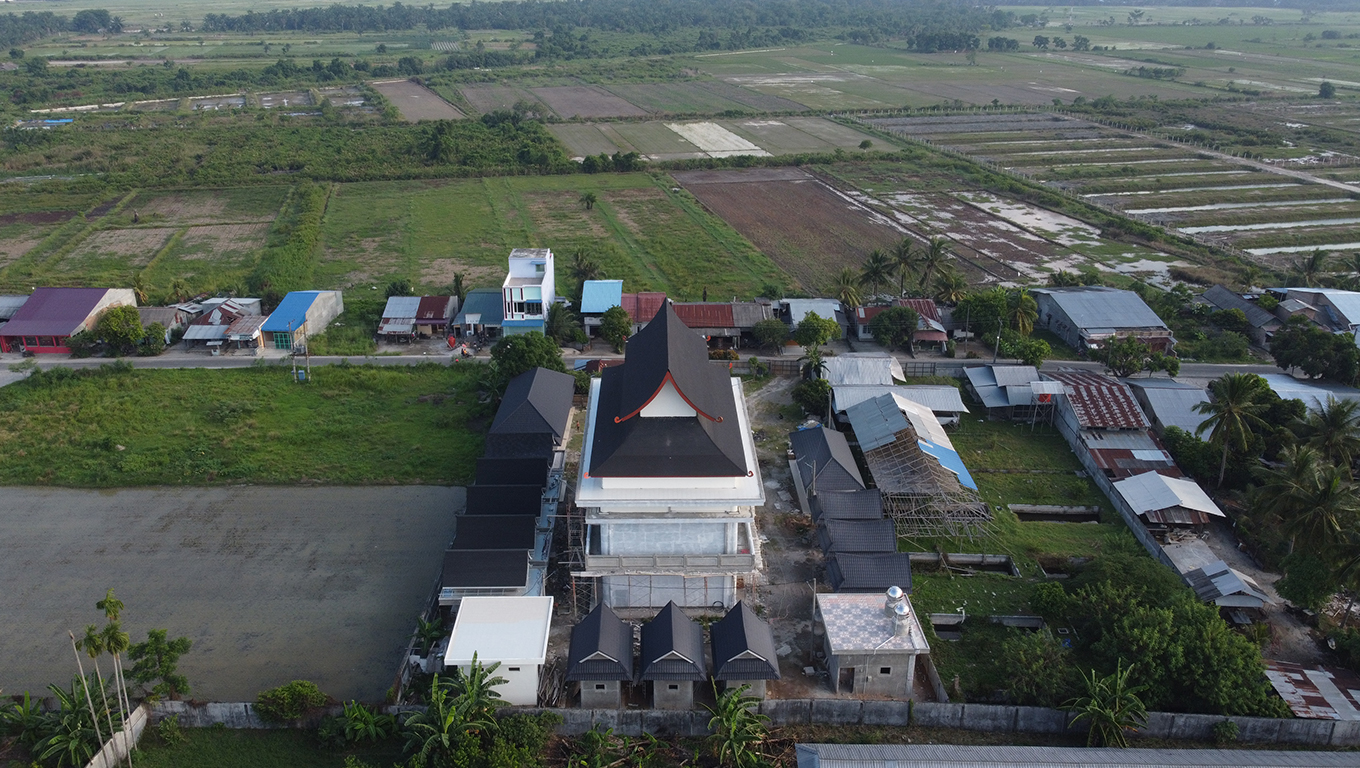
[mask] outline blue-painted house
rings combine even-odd
[[[294,291],[287,294],[262,326],[263,344],[268,348],[288,350],[303,345],[309,336],[322,333],[331,322],[344,311],[342,294],[338,291]]]

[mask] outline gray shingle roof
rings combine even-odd
[[[575,378],[568,374],[541,368],[535,368],[516,377],[509,382],[489,432],[493,434],[551,434],[560,441],[567,429],[574,395]]]
[[[535,547],[536,525],[537,517],[530,515],[487,515],[483,516],[458,516],[455,539],[450,546],[449,550],[479,550],[498,549],[531,550]]]
[[[1273,324],[1281,324],[1280,320],[1271,313],[1244,299],[1239,295],[1220,284],[1212,287],[1202,294],[1203,299],[1219,310],[1240,309],[1245,314],[1248,321],[1253,327],[1261,328]]]
[[[869,520],[849,520],[829,518],[819,519],[818,537],[824,552],[850,553],[897,552],[897,538],[894,524],[891,520],[884,518]]]
[[[822,426],[790,433],[790,443],[795,455],[800,475],[805,487],[816,486],[818,492],[836,490],[857,490],[865,488],[865,484],[853,457],[846,438],[842,433]]]
[[[522,587],[528,584],[529,551],[525,549],[502,550],[446,550],[443,572],[442,583],[443,588],[458,587]]]
[[[714,660],[713,675],[717,680],[763,680],[780,678],[774,640],[770,626],[756,615],[744,601],[738,601],[725,617],[710,627],[711,645]]]
[[[872,592],[886,590],[892,586],[898,586],[907,592],[911,591],[910,555],[906,553],[883,554],[879,553],[833,553],[827,557],[827,572],[830,583],[836,592]]]
[[[622,620],[605,604],[601,603],[573,628],[567,666],[566,681],[580,681],[633,680],[633,636],[631,626]]]
[[[704,679],[707,667],[703,649],[702,628],[685,615],[676,603],[671,601],[651,621],[643,625],[641,633],[640,680],[698,681]]]
[[[845,490],[820,490],[810,499],[811,513],[814,520],[829,519],[867,520],[881,519],[884,515],[880,490],[876,489]]]

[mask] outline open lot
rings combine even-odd
[[[434,92],[423,86],[408,80],[376,82],[370,85],[398,108],[403,118],[409,122],[418,122],[424,120],[450,120],[461,119],[464,115]]]
[[[530,89],[532,93],[558,115],[565,118],[588,118],[645,116],[647,111],[597,86],[556,86]]]
[[[0,659],[0,684],[7,693],[44,691],[48,683],[66,684],[75,673],[67,632],[104,619],[93,607],[110,586],[127,605],[122,624],[136,643],[153,627],[194,641],[178,668],[189,680],[194,698],[224,701],[253,700],[258,691],[296,679],[312,680],[335,698],[379,701],[392,683],[415,618],[427,604],[464,495],[460,488],[427,486],[283,488],[236,486],[220,488],[154,488],[111,491],[10,488],[0,509],[0,535],[7,544],[0,575],[8,586],[0,596]]]

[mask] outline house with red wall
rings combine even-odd
[[[100,314],[106,309],[118,306],[136,306],[136,296],[131,288],[37,288],[24,304],[0,330],[0,352],[19,352],[25,350],[35,353],[70,353],[67,340],[78,332],[92,329]]]

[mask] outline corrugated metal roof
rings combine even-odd
[[[1333,720],[1356,720],[1360,718],[1360,678],[1348,669],[1333,667],[1308,668],[1296,663],[1266,659],[1267,677],[1275,689],[1298,718]]]
[[[1319,410],[1325,406],[1329,396],[1339,399],[1360,400],[1360,389],[1327,383],[1303,381],[1282,373],[1270,373],[1261,375],[1275,394],[1283,399],[1300,399],[1311,410]]]
[[[826,367],[823,376],[833,387],[845,385],[858,386],[876,385],[881,386],[890,386],[894,384],[893,365],[896,361],[889,356],[847,356],[826,357],[823,361]]]
[[[990,366],[990,370],[995,380],[995,385],[1003,387],[1028,384],[1040,380],[1040,376],[1036,368],[1032,366]]]
[[[642,292],[640,293],[626,293],[621,295],[621,305],[627,312],[634,323],[649,323],[666,300],[666,295],[661,292]]]
[[[1216,516],[1227,517],[1198,485],[1192,480],[1167,477],[1156,472],[1147,472],[1114,483],[1115,488],[1125,500],[1133,511],[1139,514],[1167,509],[1178,506]]]
[[[1108,768],[1328,768],[1357,765],[1355,754],[1339,752],[1256,750],[1103,748],[1016,746],[926,745],[797,744],[798,768],[999,768],[1013,766],[1027,768],[1070,768],[1077,766]]]
[[[753,328],[760,321],[770,319],[772,315],[768,304],[753,302],[735,302],[731,304],[734,326],[743,329]]]
[[[814,312],[823,319],[836,319],[836,313],[841,311],[841,303],[834,299],[785,299],[784,304],[788,310],[791,323],[796,326],[809,312]]]
[[[735,328],[731,303],[682,303],[676,302],[672,306],[677,315],[686,326],[692,328]]]
[[[1101,286],[1083,286],[1062,288],[1031,288],[1032,293],[1047,296],[1056,303],[1079,330],[1138,328],[1166,328],[1165,324],[1135,292]]]
[[[415,317],[423,324],[432,324],[439,325],[448,320],[449,312],[456,300],[451,296],[421,296],[419,300],[418,308]]]
[[[899,298],[894,303],[899,306],[904,306],[913,309],[919,316],[928,321],[932,321],[937,325],[941,319],[937,304],[932,299],[926,298]]]
[[[962,400],[958,388],[947,385],[852,386],[842,386],[833,388],[833,400],[835,409],[839,412],[865,400],[885,394],[895,394],[929,409],[934,412],[945,413],[965,413],[969,412]]]
[[[910,424],[890,395],[883,395],[859,403],[847,409],[846,413],[862,450],[867,451],[895,442],[897,433],[908,428]]]
[[[1065,371],[1046,375],[1051,379],[1062,383],[1066,386],[1067,399],[1074,411],[1080,426],[1087,428],[1146,428],[1149,424],[1128,387],[1112,378],[1087,371]]]
[[[321,291],[294,291],[288,293],[271,314],[262,328],[266,332],[285,332],[299,330],[306,321],[307,312],[320,295]]]
[[[580,307],[580,313],[602,313],[615,306],[621,306],[623,280],[588,280],[583,283]]]
[[[0,320],[9,319],[25,304],[29,297],[26,295],[0,295]]]
[[[1321,304],[1320,309],[1327,310],[1332,319],[1339,324],[1349,327],[1360,325],[1360,292],[1356,292],[1337,289],[1291,287],[1286,289],[1290,298],[1298,298],[1306,301],[1316,307]],[[1315,297],[1322,297],[1326,299],[1325,304]]]
[[[415,318],[419,308],[421,297],[415,296],[393,296],[388,298],[381,318]]]
[[[1183,578],[1201,600],[1212,603],[1229,596],[1244,596],[1258,601],[1263,604],[1274,602],[1254,580],[1229,566],[1220,559],[1203,567],[1195,569],[1183,574]]]
[[[1210,416],[1195,411],[1195,406],[1209,400],[1207,393],[1203,390],[1195,389],[1176,389],[1151,388],[1143,390],[1143,396],[1146,400],[1152,416],[1165,427],[1176,426],[1194,435],[1199,427]]]
[[[49,288],[41,287],[36,289],[12,316],[5,329],[6,336],[65,336],[73,333],[87,320],[112,288]]]

